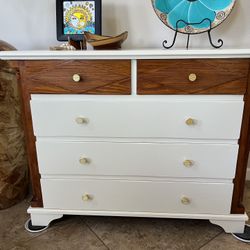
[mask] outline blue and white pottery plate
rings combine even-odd
[[[225,20],[231,12],[235,4],[236,0],[152,0],[153,7],[157,15],[163,23],[172,29],[182,33],[192,34],[197,33],[201,33],[207,31],[211,28],[213,28],[217,26]]]

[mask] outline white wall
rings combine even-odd
[[[5,40],[11,43],[21,50],[26,49],[47,49],[49,46],[57,44],[56,33],[55,0],[0,0],[0,20],[1,24],[0,29],[0,39]],[[157,17],[152,9],[151,0],[103,0],[103,33],[112,35],[127,30],[129,31],[129,38],[125,45],[125,48],[145,48],[149,47],[160,48],[163,40],[173,37],[173,31],[169,30]],[[237,0],[237,5],[230,17],[219,27],[212,33],[215,39],[221,38],[226,42],[224,47],[233,48],[250,48],[250,27],[249,29],[250,17],[249,13],[250,7],[250,0]],[[207,37],[204,33],[203,35],[194,36],[191,41],[191,46],[200,48],[204,47],[208,47]],[[185,46],[185,36],[181,35],[177,47],[181,47]]]

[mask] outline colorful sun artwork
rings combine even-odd
[[[94,34],[95,32],[95,1],[65,1],[64,3],[63,1],[64,15],[64,35],[79,35],[84,34],[85,30]]]

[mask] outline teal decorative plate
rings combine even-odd
[[[225,20],[231,12],[235,4],[236,0],[152,0],[153,7],[157,15],[163,23],[172,29],[182,33],[191,34],[200,33],[205,32],[217,26]]]

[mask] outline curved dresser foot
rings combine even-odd
[[[226,233],[243,233],[245,228],[245,224],[246,220],[245,219],[243,220],[210,220],[211,223],[219,226],[223,228]]]
[[[48,227],[50,223],[54,220],[59,219],[63,217],[63,214],[57,213],[47,213],[42,211],[36,211],[39,209],[33,208],[29,208],[28,210],[28,214],[29,212],[31,217],[31,223],[30,221],[31,226],[46,227]]]
[[[240,234],[235,234],[233,233],[232,235],[239,240],[245,243],[250,243],[250,225],[246,225],[245,228],[244,233]]]

